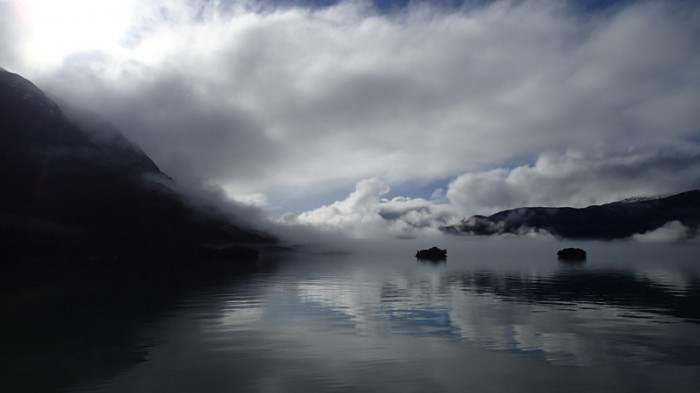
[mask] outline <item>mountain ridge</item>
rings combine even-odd
[[[34,84],[17,74],[0,69],[0,191],[0,255],[6,259],[47,258],[79,259],[92,258],[108,258],[141,255],[186,255],[211,254],[212,249],[222,249],[233,245],[268,244],[275,241],[271,236],[249,228],[244,224],[197,208],[174,189],[175,183],[136,145],[123,136],[116,128],[99,121],[80,121],[72,118]]]
[[[583,208],[559,207],[524,207],[506,210],[488,216],[476,215],[464,220],[460,224],[441,227],[444,232],[455,234],[480,235],[520,234],[536,231],[543,231],[560,238],[569,239],[611,240],[628,238],[634,235],[646,233],[657,229],[670,222],[677,221],[694,231],[700,226],[700,190],[692,190],[665,197],[627,199],[600,205],[593,205]]]

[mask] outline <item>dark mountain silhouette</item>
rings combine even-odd
[[[557,237],[572,239],[600,239],[605,240],[626,238],[636,234],[648,232],[658,228],[669,222],[677,221],[690,228],[697,228],[700,224],[700,189],[662,198],[644,198],[632,199],[601,205],[595,205],[584,208],[575,208],[527,207],[503,211],[489,216],[477,215],[465,220],[461,224],[441,228],[446,232],[460,234],[484,235],[503,234],[519,234],[534,230],[544,230]]]
[[[0,260],[72,260],[103,258],[115,259],[132,256],[211,256],[220,252],[228,257],[240,255],[237,246],[274,242],[271,237],[233,223],[229,219],[197,207],[172,190],[173,183],[144,152],[108,125],[79,123],[65,114],[60,107],[28,80],[0,68]],[[240,251],[246,256],[254,253]]]

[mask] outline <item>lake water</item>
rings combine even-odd
[[[564,243],[534,239],[486,240],[460,239],[448,241],[447,263],[422,263],[413,258],[416,249],[435,245],[417,241],[402,241],[389,246],[363,247],[364,251],[353,255],[298,255],[265,259],[261,270],[208,277],[170,272],[164,277],[135,277],[135,272],[81,273],[66,277],[45,277],[7,291],[3,312],[0,391],[123,392],[650,392],[699,392],[700,384],[700,247],[696,244],[665,245],[634,243]],[[585,248],[590,256],[585,263],[562,263],[555,258],[557,249],[571,245]]]

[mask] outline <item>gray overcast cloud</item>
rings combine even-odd
[[[251,2],[229,4],[176,0],[106,2],[90,16],[111,23],[79,22],[55,9],[49,27],[41,15],[42,0],[0,1],[0,60],[5,68],[24,75],[48,92],[70,104],[96,112],[122,130],[171,175],[182,182],[221,186],[230,197],[276,209],[295,209],[283,204],[286,199],[302,200],[357,186],[355,193],[343,201],[325,201],[326,206],[284,220],[333,223],[368,222],[367,214],[390,219],[399,233],[407,228],[396,224],[404,216],[409,228],[424,226],[426,215],[439,221],[523,205],[586,205],[642,194],[665,194],[700,187],[700,6],[692,2],[637,1],[610,12],[576,14],[563,1],[497,1],[483,7],[446,10],[419,4],[392,14],[379,14],[365,2],[351,1],[320,9],[293,7],[256,11]],[[391,186],[451,178],[440,200],[413,198],[383,199]]]

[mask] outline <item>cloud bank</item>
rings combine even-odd
[[[515,207],[537,206],[556,207],[584,207],[595,204],[602,204],[637,196],[655,196],[659,187],[671,193],[679,193],[691,188],[700,190],[700,147],[688,147],[647,151],[603,158],[586,156],[580,153],[568,152],[562,155],[542,154],[534,164],[462,174],[449,184],[444,199],[430,199],[398,197],[384,198],[391,190],[386,183],[375,178],[361,181],[347,198],[297,215],[286,215],[280,220],[284,223],[301,223],[349,233],[359,237],[374,237],[381,233],[388,233],[400,237],[411,237],[439,230],[440,226],[454,224],[475,214],[489,214]],[[684,239],[690,228],[679,228],[677,222],[652,233],[636,236],[636,240],[669,241]]]
[[[410,238],[415,236],[419,233],[432,232],[437,233],[439,225],[446,225],[450,219],[450,212],[441,205],[429,200],[418,198],[396,197],[389,199],[382,197],[391,190],[386,183],[375,178],[360,181],[353,192],[345,199],[297,215],[289,214],[283,215],[280,220],[283,224],[296,224],[309,225],[329,230],[347,233],[355,237],[370,238],[380,237],[386,234],[393,236]]]
[[[387,225],[396,233],[409,236],[413,230],[473,214],[526,205],[581,206],[636,195],[671,193],[700,187],[698,142],[700,118],[700,7],[692,2],[641,1],[600,12],[582,12],[568,2],[502,0],[450,9],[419,2],[393,12],[380,12],[367,1],[344,1],[328,7],[275,6],[271,3],[176,0],[105,2],[104,8],[85,8],[93,19],[65,16],[59,8],[42,24],[41,0],[0,3],[2,62],[67,102],[99,113],[141,146],[168,173],[181,182],[220,187],[230,197],[279,210],[296,210],[288,219],[328,226],[350,226],[351,231]],[[388,197],[390,186],[428,182],[451,178],[440,201],[414,195]],[[326,198],[357,183],[355,192],[342,201]]]

